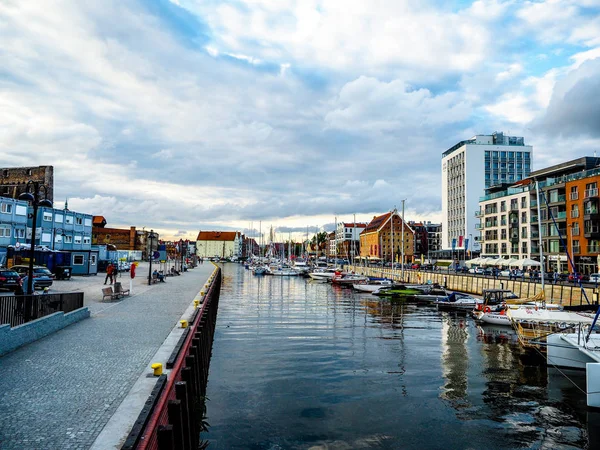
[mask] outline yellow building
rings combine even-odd
[[[360,234],[360,252],[361,258],[374,259],[383,259],[389,261],[392,259],[392,244],[393,246],[393,257],[394,261],[400,262],[402,254],[403,235],[404,233],[404,263],[413,262],[414,252],[414,231],[408,224],[403,223],[402,219],[397,212],[390,212],[375,217]],[[392,227],[393,229],[393,240],[392,237]]]
[[[242,248],[242,240],[240,232],[212,231],[200,231],[196,241],[196,253],[198,257],[205,258],[209,258],[216,257],[223,258],[240,257]]]

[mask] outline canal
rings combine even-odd
[[[212,449],[427,449],[598,448],[598,414],[587,409],[585,399],[585,377],[583,372],[564,371],[568,379],[556,369],[544,367],[536,356],[523,351],[510,329],[478,327],[471,319],[440,313],[436,309],[380,300],[376,297],[300,278],[258,277],[236,264],[224,264],[223,282],[207,392],[207,420],[211,429],[202,435]]]

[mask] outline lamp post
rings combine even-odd
[[[152,229],[147,237],[150,239],[149,252],[148,250],[149,264],[149,269],[148,284],[151,285],[152,283],[152,263],[153,255],[152,242],[154,237],[154,233]]]
[[[28,274],[27,289],[28,294],[25,299],[24,321],[28,322],[32,317],[35,318],[36,314],[32,314],[33,274],[35,244],[37,221],[37,214],[39,206],[52,208],[52,202],[46,198],[47,190],[45,185],[30,180],[28,181],[24,192],[19,195],[19,199],[31,203],[33,209],[32,226]],[[44,194],[44,198],[40,200],[40,192],[43,188]],[[32,187],[33,192],[30,191]]]
[[[471,250],[473,246],[473,235],[471,234],[469,234],[469,248],[468,250],[469,258],[472,259],[472,250]]]

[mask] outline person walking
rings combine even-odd
[[[114,267],[112,263],[109,263],[109,264],[106,269],[106,275],[104,283],[105,286],[107,282],[110,278],[110,284],[113,284],[113,277]]]

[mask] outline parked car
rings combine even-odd
[[[0,288],[15,291],[19,285],[20,281],[20,275],[15,271],[11,269],[0,269]]]
[[[515,277],[521,278],[522,276],[522,271],[517,269],[515,272],[512,272],[512,269],[505,269],[501,271],[500,271],[499,275],[505,277]]]
[[[38,288],[50,287],[53,284],[54,276],[47,267],[41,266],[33,266],[33,276],[35,283],[35,287]],[[29,266],[25,265],[16,265],[12,266],[12,270],[18,273],[21,278],[27,275],[29,270]]]
[[[453,270],[457,273],[469,273],[469,268],[465,266],[458,266],[460,267],[457,267]]]
[[[600,273],[593,273],[595,274],[590,274],[589,279],[589,283],[599,284],[600,282]]]

